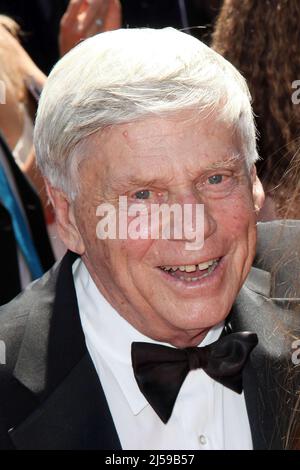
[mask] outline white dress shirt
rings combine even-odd
[[[87,347],[102,385],[123,450],[151,449],[156,450],[252,449],[252,441],[248,418],[243,394],[239,395],[211,379],[202,369],[189,372],[180,390],[170,419],[167,424],[163,423],[148,403],[138,387],[133,373],[131,361],[131,342],[136,341],[158,343],[140,333],[124,319],[115,310],[98,290],[82,260],[78,258],[73,265],[73,273],[81,320]],[[200,346],[207,345],[217,340],[222,332],[223,324],[220,324],[210,330]]]

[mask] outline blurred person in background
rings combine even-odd
[[[12,20],[4,16],[0,16],[0,70],[1,92],[0,117],[0,248],[1,252],[0,285],[0,304],[5,303],[13,298],[33,280],[39,277],[54,264],[54,257],[47,233],[42,206],[39,197],[44,187],[42,180],[33,164],[33,123],[37,105],[37,94],[44,84],[45,76],[35,65],[18,41],[19,26]]]
[[[83,39],[90,37],[98,33],[117,29],[121,27],[121,5],[119,0],[71,0],[67,9],[60,22],[59,41],[59,49],[61,57]]]
[[[81,40],[100,32],[120,27],[121,15],[121,8],[119,0],[32,0],[28,2],[11,2],[11,0],[0,0],[0,12],[16,20],[20,25],[23,32],[22,39],[22,44],[32,59],[43,72],[47,75],[60,56],[76,45]]]
[[[5,0],[0,0],[0,11],[15,19],[21,26],[24,33],[22,40],[22,44],[34,61],[44,73],[48,74],[52,67],[61,56],[77,42],[82,38],[89,37],[96,33],[116,29],[123,25],[123,27],[150,27],[157,28],[169,26],[184,30],[209,44],[215,19],[223,0],[99,0],[33,0],[29,2]],[[64,35],[69,37],[64,40]]]
[[[53,265],[54,257],[48,236],[41,203],[37,194],[15,161],[0,132],[0,257],[1,261],[0,268],[0,305],[11,300],[33,280],[39,277]]]
[[[8,16],[16,21],[24,32],[21,43],[32,59],[47,76],[51,68],[58,59],[59,55],[58,41],[59,29],[59,22],[68,5],[69,0],[38,0],[22,1],[0,0],[0,13]]]
[[[293,82],[300,78],[300,57],[299,53],[300,33],[300,2],[296,0],[243,0],[225,0],[217,20],[212,43],[212,47],[237,67],[246,79],[252,96],[258,134],[258,147],[261,160],[257,162],[258,173],[266,191],[266,203],[261,213],[261,219],[270,219],[286,217],[293,218],[300,218],[300,187],[296,192],[294,188],[299,185],[299,168],[300,104],[295,104],[292,99],[294,91]]]
[[[0,79],[5,89],[5,101],[0,107],[0,126],[7,143],[17,162],[22,169],[28,166],[28,159],[32,151],[33,141],[33,130],[34,120],[37,104],[37,100],[45,81],[46,77],[34,63],[19,42],[20,27],[13,20],[0,14]]]

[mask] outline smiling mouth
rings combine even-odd
[[[182,281],[189,282],[195,282],[199,280],[209,276],[217,267],[221,259],[222,258],[216,258],[218,259],[213,259],[206,262],[194,265],[167,266],[159,266],[159,268],[167,274]]]

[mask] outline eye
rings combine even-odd
[[[202,182],[200,181],[197,187],[204,197],[205,196],[212,198],[220,198],[225,197],[230,194],[234,189],[238,183],[238,179],[231,173],[223,171],[225,173],[213,174],[211,176],[207,175],[203,176]]]
[[[145,200],[149,199],[151,195],[151,191],[149,190],[141,190],[134,193],[134,198],[137,199],[141,200]]]
[[[214,185],[219,184],[223,182],[223,175],[217,174],[218,175],[214,175],[208,178],[208,180],[209,184]]]

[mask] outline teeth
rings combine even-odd
[[[201,263],[197,265],[191,265],[171,266],[162,266],[162,268],[166,271],[170,271],[174,272],[178,270],[178,269],[182,272],[186,272],[188,273],[195,272],[197,269],[201,271],[205,270],[216,264],[218,260],[214,259],[204,263]],[[194,280],[194,277],[189,279]]]
[[[189,273],[192,272],[196,271],[197,267],[196,265],[189,265],[185,266],[185,271]]]
[[[198,264],[198,269],[200,270],[204,270],[208,268],[210,266],[216,261],[214,260],[210,260],[212,261],[209,261],[205,263]]]

